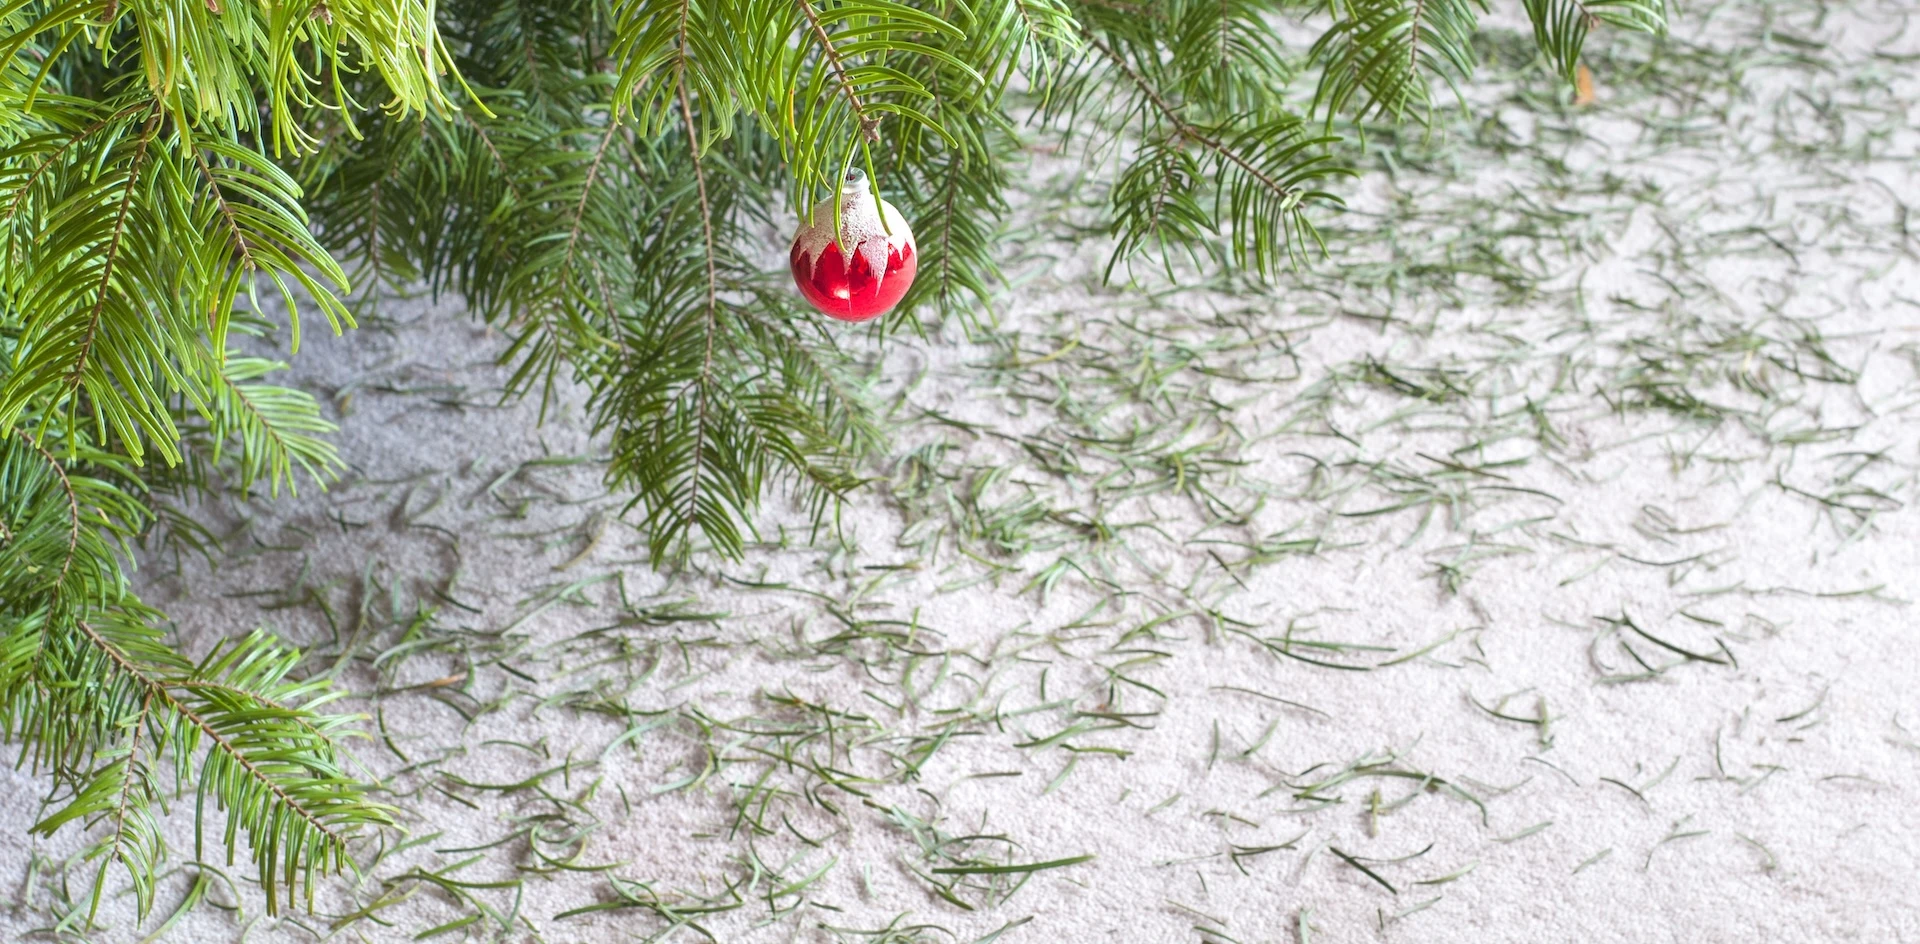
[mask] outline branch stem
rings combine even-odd
[[[95,304],[90,315],[87,328],[80,345],[80,351],[67,380],[68,393],[77,389],[83,381],[85,369],[90,361],[100,322],[102,317],[127,219],[130,212],[134,191],[138,184],[150,144],[162,113],[157,102],[144,130],[124,187],[113,231],[107,248]]]
[[[705,179],[696,127],[685,83],[687,4],[683,1],[681,11],[677,96],[686,130],[701,211],[701,219],[705,243],[706,299],[704,350],[698,386],[700,397],[694,450],[689,472],[688,517],[694,520],[698,515],[711,392],[717,313],[717,273],[715,263],[715,239],[710,201]],[[805,9],[807,0],[799,0]]]

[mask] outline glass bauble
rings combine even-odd
[[[867,321],[895,307],[913,282],[917,263],[915,245],[910,227],[896,209],[873,194],[865,173],[856,169],[847,174],[838,197],[821,202],[795,235],[790,252],[791,268],[799,290],[816,309],[837,320],[856,322]],[[839,234],[834,234],[836,204],[838,209]]]

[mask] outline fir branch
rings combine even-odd
[[[1575,84],[1581,55],[1589,32],[1603,23],[1629,30],[1655,35],[1663,33],[1667,25],[1666,0],[1524,0],[1524,5],[1532,25],[1536,44],[1556,73],[1569,85]]]
[[[169,682],[172,687],[190,691],[219,693],[233,699],[250,700],[281,714],[298,727],[331,750],[340,751],[340,746],[334,738],[308,718],[304,709],[274,698],[235,685],[199,679],[185,679]]]
[[[5,219],[0,222],[11,223],[18,214],[32,188],[46,172],[58,165],[70,150],[115,122],[131,115],[143,108],[152,108],[152,103],[141,100],[97,120],[85,128],[71,135],[66,142],[38,163],[25,180],[17,186],[15,196],[10,204]]]
[[[128,726],[131,733],[124,760],[120,761],[123,781],[113,817],[115,824],[109,856],[123,859],[128,830],[129,817],[134,814],[136,805],[133,801],[134,787],[140,779],[137,767],[140,749],[140,742],[151,715],[153,695],[151,690],[142,700],[139,712]],[[138,877],[151,870],[130,867],[128,871],[136,876],[137,910],[143,914],[151,907],[151,882],[143,881]],[[88,917],[89,923],[94,920],[103,895],[105,883],[95,880]]]
[[[350,719],[312,711],[330,698],[322,681],[286,682],[300,656],[257,632],[231,645],[219,646],[196,667],[180,659],[153,625],[160,617],[131,597],[103,534],[130,535],[137,508],[106,482],[75,476],[49,451],[19,432],[0,443],[0,524],[10,536],[0,547],[0,734],[20,738],[25,760],[47,769],[68,800],[33,826],[48,835],[75,821],[109,824],[88,855],[124,865],[144,915],[165,853],[151,810],[161,799],[151,785],[150,759],[170,756],[181,779],[212,795],[230,817],[227,844],[230,857],[244,834],[263,884],[271,891],[284,879],[291,900],[304,875],[310,895],[312,873],[341,869],[355,827],[387,825],[392,817],[338,770],[334,730]],[[114,459],[79,448],[76,461],[116,466]],[[203,743],[206,749],[197,779],[185,770]],[[94,908],[104,890],[104,871],[94,880]],[[68,555],[73,563],[59,576],[48,577]],[[50,541],[56,520],[65,541]]]
[[[78,498],[73,485],[65,469],[53,455],[38,441],[24,430],[14,430],[22,442],[38,454],[59,480],[62,492],[65,497],[69,521],[68,542],[55,582],[56,586],[64,584],[79,548],[82,524]],[[4,522],[0,520],[0,529],[4,529]]]
[[[1300,196],[1297,192],[1280,184],[1244,158],[1185,120],[1177,109],[1173,106],[1122,56],[1097,36],[1088,33],[1087,42],[1118,68],[1171,126],[1178,137],[1199,145],[1221,158],[1236,164],[1278,195],[1289,198]]]
[[[161,112],[155,102],[129,170],[105,253],[95,302],[85,328],[73,366],[67,375],[65,395],[71,396],[81,383],[91,358],[94,343],[111,286],[113,273],[133,198]]]
[[[857,118],[861,134],[870,144],[880,141],[878,131],[879,119],[868,114],[842,62],[841,54],[827,33],[813,8],[811,0],[795,0],[796,4],[808,23],[810,29],[819,44],[823,54],[837,80],[842,93]]]
[[[233,239],[244,270],[250,272],[258,268],[253,256],[252,248],[240,225],[233,208],[228,202],[203,151],[198,148],[192,148],[192,153],[218,209],[219,214]],[[209,308],[209,335],[213,335],[216,330],[214,310]]]
[[[561,267],[563,271],[571,271],[572,263],[578,249],[586,215],[586,208],[599,175],[608,149],[619,128],[619,122],[610,115],[607,125],[588,167],[579,198],[575,205]]]
[[[513,170],[499,150],[484,125],[477,120],[470,113],[462,111],[461,119],[472,129],[486,148],[496,167],[500,172],[500,176],[517,200],[524,201],[525,196],[514,174]]]
[[[204,737],[210,754],[199,785],[203,793],[212,786],[220,806],[243,821],[271,913],[275,906],[274,888],[284,878],[291,905],[301,876],[295,871],[296,855],[304,850],[308,895],[312,892],[311,872],[344,868],[349,833],[342,826],[391,824],[385,809],[360,799],[357,787],[339,777],[326,755],[333,743],[297,710],[243,686],[202,684],[196,674],[213,669],[239,671],[263,689],[272,686],[293,663],[257,633],[185,675],[168,676],[138,662],[86,618],[71,623],[88,645],[108,660],[118,674],[141,690],[143,704],[158,704],[190,727],[189,744]],[[298,740],[273,733],[271,721],[288,719],[323,745],[318,751],[302,748]],[[175,689],[224,694],[230,706],[211,699],[198,708],[173,693]],[[268,764],[300,770],[298,786],[267,770]],[[71,808],[41,825],[54,828],[79,811]],[[222,773],[216,760],[238,768],[240,781]],[[242,740],[258,741],[266,749],[258,759]],[[215,713],[231,717],[232,726],[215,722]],[[249,706],[266,706],[272,713],[264,716]]]
[[[108,539],[129,536],[145,515],[145,508],[108,482],[71,473],[52,451],[21,429],[11,437],[0,439],[0,527],[9,531],[7,553],[0,555],[0,617],[17,607],[32,607],[39,601],[50,607],[95,607],[120,593],[124,582],[112,559]],[[79,459],[122,476],[128,471],[112,456],[76,448]],[[3,520],[8,512],[16,517],[10,526]]]
[[[1329,128],[1338,113],[1351,110],[1356,120],[1375,115],[1397,121],[1413,116],[1429,122],[1433,104],[1427,76],[1438,76],[1459,95],[1459,83],[1472,75],[1475,56],[1470,44],[1478,23],[1476,11],[1485,9],[1485,0],[1348,0],[1344,14],[1312,47],[1309,58],[1323,70],[1314,98],[1314,110],[1324,109]]]
[[[337,431],[335,426],[321,417],[318,405],[306,391],[245,382],[288,367],[285,363],[230,353],[218,363],[207,364],[212,390],[208,405],[211,462],[220,462],[229,438],[239,439],[238,485],[243,491],[264,478],[271,494],[277,496],[282,484],[297,495],[294,467],[298,466],[323,489],[341,464],[336,448],[321,436]]]
[[[705,465],[710,403],[712,395],[714,346],[719,292],[716,270],[714,232],[711,207],[693,113],[683,82],[678,93],[698,197],[705,252],[706,292],[703,321],[704,331],[703,350],[698,378],[692,386],[699,391],[699,408],[696,420],[696,437],[688,475],[689,485],[684,520],[701,519],[700,490],[706,470]],[[682,45],[682,63],[686,51]]]
[[[1320,239],[1304,210],[1310,202],[1338,208],[1340,199],[1316,185],[1329,178],[1353,175],[1353,171],[1333,161],[1326,149],[1340,140],[1332,136],[1308,137],[1299,119],[1284,115],[1270,121],[1239,127],[1232,142],[1222,140],[1217,130],[1194,124],[1112,45],[1089,30],[1086,41],[1129,81],[1165,124],[1175,145],[1192,144],[1213,157],[1217,181],[1213,212],[1204,211],[1195,198],[1201,169],[1150,142],[1115,190],[1115,229],[1122,237],[1108,265],[1108,275],[1151,234],[1164,248],[1172,242],[1194,247],[1217,229],[1220,219],[1231,223],[1231,258],[1243,268],[1268,277],[1282,260],[1295,265],[1307,250],[1306,239]],[[1131,212],[1127,207],[1144,196],[1146,213]]]
[[[272,794],[282,807],[306,823],[330,842],[344,849],[347,837],[321,821],[315,814],[288,794],[284,786],[266,774],[219,730],[170,693],[165,683],[148,675],[137,666],[122,652],[102,637],[96,629],[85,620],[79,620],[74,624],[94,647],[111,660],[146,691],[148,698],[158,698],[170,709],[192,724],[221,752],[233,760],[255,781]],[[271,876],[262,879],[271,888]]]

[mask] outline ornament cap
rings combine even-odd
[[[849,196],[865,193],[870,190],[870,181],[862,168],[854,167],[847,171],[842,180],[840,191],[842,195]]]

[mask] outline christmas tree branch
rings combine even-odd
[[[1126,78],[1149,108],[1142,110],[1148,135],[1154,134],[1156,114],[1167,130],[1165,141],[1150,137],[1114,190],[1114,231],[1121,237],[1107,268],[1109,278],[1119,262],[1133,254],[1151,237],[1163,251],[1175,245],[1212,252],[1216,234],[1225,225],[1230,227],[1228,260],[1240,268],[1269,277],[1283,261],[1294,266],[1307,254],[1309,237],[1318,244],[1317,230],[1305,211],[1310,204],[1339,207],[1339,198],[1319,187],[1326,179],[1353,174],[1332,159],[1329,150],[1339,138],[1307,136],[1301,120],[1285,114],[1256,123],[1234,118],[1218,127],[1233,132],[1233,140],[1223,140],[1220,131],[1194,123],[1110,41],[1088,30],[1086,43]],[[1210,211],[1199,198],[1208,173],[1183,152],[1191,144],[1212,157],[1213,207]]]
[[[233,208],[229,203],[203,151],[198,148],[192,148],[192,153],[218,209],[221,217],[232,237],[242,265],[248,273],[257,269],[250,244],[241,228]],[[214,335],[216,328],[212,321],[214,314],[209,310],[209,334]]]
[[[67,141],[36,164],[25,180],[16,186],[15,198],[10,202],[4,222],[11,222],[18,214],[28,194],[43,175],[58,165],[71,149],[90,138],[113,123],[151,105],[145,101],[138,101],[96,121],[70,136]]]
[[[148,674],[86,620],[76,620],[73,625],[96,648],[145,691],[143,705],[157,698],[170,711],[181,717],[210,742],[210,749],[227,758],[270,795],[277,806],[297,818],[320,837],[324,845],[309,853],[310,866],[314,854],[331,860],[336,869],[343,864],[348,835],[325,822],[306,803],[290,794],[288,787],[266,772],[228,735],[171,693],[170,686],[179,685]],[[250,827],[263,885],[268,889],[269,910],[273,909],[275,877],[273,846],[278,844],[259,832],[259,827]],[[308,840],[296,840],[295,826],[273,827],[274,831],[288,830],[292,849],[310,846]],[[239,701],[255,701],[254,694],[229,687],[219,688]],[[288,873],[289,904],[293,893],[294,877]],[[234,816],[245,811],[234,809]]]
[[[161,112],[156,102],[146,126],[142,132],[117,208],[111,234],[106,246],[95,302],[66,380],[66,395],[71,396],[85,378],[100,323],[111,288],[114,271],[133,198]]]
[[[810,0],[795,0],[796,4],[808,23],[810,30],[821,47],[823,54],[838,82],[840,89],[857,119],[861,134],[868,142],[877,142],[879,119],[868,114],[842,62],[841,54],[827,33],[814,9]]]
[[[327,698],[322,681],[287,681],[300,656],[260,632],[216,649],[196,667],[182,660],[153,625],[159,616],[133,600],[100,532],[127,535],[137,508],[106,482],[74,477],[52,452],[18,431],[0,447],[1,522],[7,537],[0,545],[0,731],[22,739],[37,763],[44,763],[57,784],[73,790],[65,802],[33,827],[48,835],[77,820],[111,824],[90,854],[125,866],[144,914],[165,849],[150,810],[160,799],[149,784],[148,757],[170,756],[182,768],[206,746],[198,777],[177,771],[229,813],[228,854],[243,833],[269,895],[284,880],[290,903],[303,876],[311,895],[313,874],[346,867],[346,845],[357,827],[390,824],[387,809],[365,799],[365,788],[341,773],[333,731],[352,719],[314,712]],[[104,873],[94,882],[94,908],[104,890]]]
[[[698,197],[703,239],[706,283],[703,325],[703,348],[699,375],[692,387],[699,391],[699,406],[696,421],[696,436],[688,476],[688,496],[683,517],[691,520],[700,516],[700,490],[705,471],[706,451],[710,405],[712,394],[714,349],[719,290],[716,269],[713,218],[702,161],[702,153],[691,106],[684,84],[677,90]],[[684,18],[680,61],[685,62]],[[807,0],[799,0],[804,7]]]
[[[1237,165],[1275,194],[1288,199],[1297,199],[1303,194],[1294,188],[1284,185],[1273,179],[1247,159],[1184,119],[1176,108],[1167,101],[1152,84],[1137,72],[1125,58],[1096,36],[1088,34],[1087,42],[1118,68],[1168,122],[1178,137],[1198,145],[1227,161]]]
[[[109,854],[111,858],[128,861],[125,849],[129,833],[129,819],[141,805],[134,802],[134,787],[143,780],[138,763],[141,737],[148,725],[151,714],[153,696],[150,691],[142,700],[139,712],[129,724],[130,735],[125,758],[118,762],[122,781],[119,797],[113,815],[114,827]],[[90,905],[88,918],[90,923],[97,915],[97,910],[103,895],[104,883],[96,880]],[[137,888],[141,893],[141,911],[149,906],[151,883],[137,883]]]
[[[1533,27],[1536,44],[1554,67],[1557,74],[1570,85],[1576,83],[1581,54],[1590,31],[1603,23],[1634,31],[1658,35],[1666,29],[1667,15],[1665,0],[1522,0]]]
[[[1432,104],[1427,75],[1438,76],[1459,95],[1459,83],[1472,76],[1476,57],[1472,49],[1472,37],[1478,25],[1477,10],[1486,10],[1486,0],[1349,0],[1344,14],[1312,47],[1309,58],[1323,70],[1314,98],[1314,108],[1324,108],[1329,129],[1338,113],[1351,109],[1358,120],[1374,115],[1400,121],[1417,111],[1421,121],[1429,121]]]
[[[54,582],[57,586],[64,584],[79,548],[82,524],[78,499],[73,485],[64,468],[52,454],[23,429],[14,431],[19,439],[35,452],[59,480],[61,491],[65,498],[69,522],[67,545]],[[0,527],[4,527],[4,521],[0,521]]]

